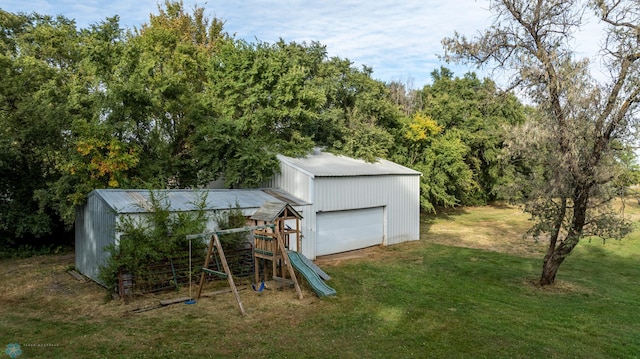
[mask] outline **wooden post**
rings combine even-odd
[[[224,269],[227,274],[227,279],[233,293],[235,297],[242,315],[246,315],[246,314],[237,289],[234,282],[233,277],[227,262],[218,236],[214,233],[214,239],[215,245],[218,251]]]
[[[208,248],[207,255],[203,268],[208,268],[211,257],[213,253],[214,244],[219,254],[225,273],[226,273],[228,282],[239,306],[242,315],[246,315],[244,308],[242,303],[237,289],[234,282],[233,277],[225,257],[219,238],[217,234],[213,234],[210,240]],[[200,298],[204,284],[205,276],[205,272],[203,269],[201,276],[198,292],[197,299],[201,299]]]
[[[256,246],[255,231],[251,231],[251,239],[253,251],[252,255],[254,263],[254,283],[258,283],[259,277],[259,268],[258,257],[256,257]]]
[[[293,282],[298,295],[299,299],[303,299],[303,295],[295,274],[294,270],[289,260],[289,258],[283,243],[282,237],[281,237],[279,232],[276,235],[282,256],[283,263],[287,268]],[[284,267],[283,269],[283,275],[284,273]]]
[[[297,244],[296,249],[298,253],[302,253],[302,235],[300,231],[300,221],[298,217],[296,217],[296,236]]]
[[[207,254],[203,268],[208,268],[214,244],[214,243],[213,235],[210,239],[210,242],[208,248]],[[196,299],[200,299],[201,294],[204,283],[205,277],[205,273],[206,272],[202,271],[199,286],[197,297]]]
[[[277,271],[278,246],[277,242],[274,241],[271,247],[272,247],[272,276],[277,276],[279,275]]]

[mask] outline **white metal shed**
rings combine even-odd
[[[302,253],[313,260],[319,256],[359,249],[375,245],[390,245],[419,239],[419,186],[421,173],[387,160],[379,160],[373,163],[323,152],[316,152],[303,158],[295,158],[279,155],[282,171],[270,181],[268,186],[280,189],[308,203],[304,208],[304,220],[302,224]]]
[[[109,253],[104,250],[106,246],[119,243],[119,235],[116,231],[116,224],[122,216],[136,216],[147,212],[150,205],[150,191],[138,189],[98,189],[91,192],[88,196],[87,203],[77,208],[75,227],[75,256],[76,268],[82,273],[95,281],[99,281],[98,277],[100,266],[104,265]],[[156,190],[152,191],[167,197],[170,212],[178,212],[191,211],[196,209],[194,204],[201,193],[206,193],[206,211],[227,210],[239,206],[246,216],[251,216],[264,202],[284,202],[295,206],[301,201],[280,190],[242,189],[228,190],[202,189],[200,190]],[[215,231],[217,224],[211,217],[206,230]]]

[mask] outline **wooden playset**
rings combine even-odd
[[[267,202],[255,212],[250,219],[253,225],[241,228],[222,230],[213,232],[186,236],[190,240],[205,237],[209,238],[209,243],[200,279],[198,293],[196,299],[200,298],[207,274],[227,279],[242,314],[246,314],[225,255],[219,236],[225,234],[246,232],[248,239],[253,242],[254,278],[255,283],[260,282],[260,268],[259,263],[266,261],[271,262],[271,276],[275,281],[293,284],[300,299],[304,298],[288,253],[293,240],[295,241],[297,251],[301,251],[301,240],[300,225],[301,215],[289,204],[277,202]],[[216,254],[222,264],[224,271],[213,270],[209,266],[211,260]],[[265,265],[262,272],[266,278],[268,269]]]

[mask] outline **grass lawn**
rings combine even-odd
[[[544,245],[524,236],[528,225],[527,217],[516,209],[505,206],[466,208],[422,218],[422,241],[323,258],[317,262],[334,278],[328,283],[339,292],[336,298],[318,299],[303,285],[305,299],[298,300],[294,290],[267,290],[260,294],[247,289],[240,292],[247,315],[241,316],[231,293],[202,298],[194,305],[178,304],[135,314],[133,309],[157,304],[158,300],[184,296],[185,292],[166,292],[129,301],[107,300],[103,289],[95,284],[78,282],[66,272],[73,264],[73,255],[57,255],[0,261],[0,350],[10,343],[20,343],[23,358],[452,358],[640,358],[640,285],[640,230],[621,241],[583,241],[560,269],[557,286],[542,289],[532,284],[539,276]],[[640,218],[640,209],[636,203],[624,209],[632,219]]]

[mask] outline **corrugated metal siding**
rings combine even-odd
[[[384,245],[390,245],[419,239],[419,173],[405,168],[406,173],[388,175],[340,176],[324,176],[313,173],[313,166],[303,168],[296,166],[295,161],[281,161],[281,174],[275,176],[268,186],[282,189],[310,203],[302,209],[304,218],[302,222],[303,244],[302,253],[312,259],[316,259],[316,237],[317,223],[316,212],[346,210],[361,208],[384,207]]]
[[[239,204],[241,208],[259,208],[264,202],[277,200],[263,191],[258,189],[234,190],[220,190],[204,189],[202,190],[155,190],[153,191],[157,199],[162,203],[168,202],[170,212],[179,211],[188,211],[197,209],[194,203],[199,202],[200,196],[206,195],[206,200],[205,209],[210,210],[227,209],[235,206]],[[112,208],[118,213],[147,213],[151,206],[151,193],[147,190],[98,189],[93,192],[103,198],[106,204]]]
[[[311,175],[300,170],[287,163],[281,162],[280,169],[280,173],[276,175],[267,183],[267,187],[278,188],[282,189],[294,196],[300,199],[306,203],[313,203],[313,192],[311,191],[313,180]]]
[[[315,204],[318,211],[332,211],[381,206],[386,205],[388,197],[396,190],[389,181],[389,177],[384,176],[368,177],[328,177],[316,178],[315,185],[316,189]]]
[[[313,201],[313,176],[287,163],[281,162],[280,168],[281,172],[273,177],[266,185],[268,187],[278,188],[283,190],[298,198],[306,204],[301,206],[293,206],[303,217],[301,222],[302,242],[302,253],[309,258],[315,259],[315,231],[316,219]]]
[[[307,205],[299,211],[304,216],[301,222],[302,242],[302,254],[311,259],[316,259],[316,213],[313,205]]]
[[[386,245],[401,243],[406,241],[419,239],[419,176],[409,176],[394,175],[390,176],[334,177],[315,178],[316,200],[314,204],[316,211],[332,211],[385,206],[385,227],[386,231],[385,240]]]
[[[419,240],[420,236],[420,176],[398,176],[392,180],[397,187],[396,195],[390,197],[387,209],[389,214],[387,218],[389,230],[387,240],[388,245],[398,244],[407,241]]]
[[[109,254],[103,250],[105,246],[114,243],[115,233],[116,214],[98,195],[92,194],[85,205],[80,207],[76,223],[76,266],[80,272],[98,282],[99,267],[104,264]]]
[[[98,282],[99,269],[106,261],[109,255],[103,248],[117,242],[120,234],[115,231],[117,221],[124,216],[129,216],[142,219],[145,212],[145,203],[149,198],[149,192],[145,190],[95,190],[89,194],[86,204],[77,208],[76,219],[75,239],[76,253],[76,266],[80,272]],[[207,191],[207,211],[224,210],[234,206],[238,203],[246,216],[250,216],[265,202],[279,201],[261,190],[253,189],[251,190],[213,190]],[[167,193],[170,204],[170,212],[176,212],[194,209],[193,202],[197,198],[196,191],[179,190],[163,191]],[[207,225],[207,230],[212,231],[216,229],[217,225],[215,218],[211,217]],[[294,206],[295,209],[304,215],[304,207]],[[285,192],[280,196],[288,196]]]

